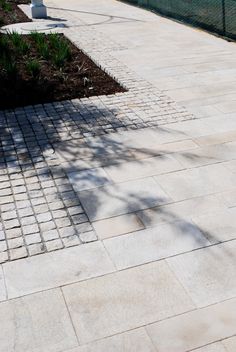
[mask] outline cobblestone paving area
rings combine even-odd
[[[146,81],[137,77],[112,56],[109,52],[113,50],[123,50],[117,44],[104,38],[91,28],[67,29],[65,34],[82,49],[96,62],[128,89],[127,93],[73,100],[33,106],[11,110],[0,111],[0,214],[1,218],[0,229],[0,263],[66,247],[96,240],[96,235],[80,203],[77,193],[74,191],[55,151],[58,145],[62,146],[70,141],[81,140],[85,137],[101,135],[113,132],[120,132],[124,130],[143,128],[167,123],[192,119],[192,115]],[[94,39],[99,40],[100,46]]]
[[[41,123],[32,123],[20,114],[8,115],[0,120],[1,131],[0,162],[0,206],[1,216],[0,239],[0,262],[16,259],[82,243],[79,235],[86,232],[91,240],[93,232],[87,217],[82,208],[77,195],[70,184],[66,175],[54,155],[54,151],[48,141],[50,130],[48,125],[48,138],[42,131]],[[86,241],[85,235],[82,240]]]

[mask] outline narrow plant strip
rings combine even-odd
[[[0,109],[8,108],[75,98],[81,98],[91,96],[126,91],[117,82],[95,65],[96,64],[61,34],[53,33],[47,35],[37,32],[33,32],[28,35],[21,35],[14,32],[10,34],[0,34],[0,79],[2,83],[0,86]]]

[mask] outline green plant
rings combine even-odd
[[[45,40],[45,34],[36,32],[31,32],[30,36],[32,40],[36,43],[37,49],[40,55],[46,60],[48,60],[50,56],[50,52],[49,47],[46,41]]]
[[[40,72],[40,63],[36,60],[28,60],[26,64],[26,68],[28,72],[33,78],[37,78],[39,76]]]
[[[14,77],[16,76],[17,72],[17,66],[15,61],[13,60],[7,60],[5,64],[5,69],[8,76],[13,78]]]
[[[8,33],[8,37],[11,42],[12,42],[15,47],[16,47],[21,43],[22,39],[22,36],[17,32],[13,31],[10,33]]]
[[[9,78],[14,78],[16,76],[17,72],[17,66],[15,60],[11,58],[7,55],[1,55],[0,62],[0,66],[1,68],[6,74]]]
[[[35,32],[37,31],[32,31],[30,34],[31,39],[38,45],[41,45],[45,43],[45,35],[43,33]]]
[[[2,9],[3,10],[6,12],[11,12],[12,10],[12,8],[11,3],[10,5],[7,1],[3,0],[0,0],[0,6]]]
[[[50,33],[48,36],[48,37],[51,47],[55,49],[56,48],[57,48],[61,40],[61,38],[59,34],[57,33]]]
[[[54,65],[57,67],[61,68],[65,63],[65,62],[70,60],[71,58],[71,51],[69,46],[65,40],[63,40],[59,34],[55,33],[56,34],[50,34],[49,36],[49,40],[52,50],[51,59]]]
[[[38,46],[38,50],[40,55],[46,60],[48,60],[50,56],[50,52],[48,44],[44,42],[45,43],[40,43]]]
[[[8,34],[9,39],[12,43],[17,51],[19,53],[24,55],[25,54],[29,51],[30,47],[28,43],[25,40],[23,36],[16,32],[11,32],[13,33]]]
[[[56,52],[53,53],[51,58],[52,62],[55,66],[59,68],[63,67],[66,61],[68,61],[68,60],[70,56],[68,51],[65,47],[65,49],[61,49]]]

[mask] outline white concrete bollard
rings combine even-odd
[[[31,0],[31,6],[30,4],[31,10],[32,18],[36,18],[41,19],[47,18],[47,11],[46,7],[43,3],[43,0]]]

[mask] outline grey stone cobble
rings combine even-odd
[[[23,246],[18,248],[12,249],[10,249],[9,252],[10,260],[14,260],[23,258],[27,257],[28,254],[27,251],[26,247]]]
[[[45,242],[48,241],[53,240],[59,238],[59,234],[57,230],[53,229],[53,230],[46,231],[42,233],[43,238]]]
[[[41,238],[40,233],[34,233],[36,234],[32,234],[25,236],[25,241],[27,245],[35,244],[37,243],[41,243],[42,239]]]
[[[56,239],[48,242],[46,242],[46,247],[48,251],[54,251],[60,249],[64,248],[63,247],[63,243],[60,239]]]
[[[22,237],[18,237],[18,238],[8,240],[7,242],[9,250],[10,249],[12,249],[24,246],[24,242]]]
[[[72,236],[64,237],[62,240],[65,247],[70,247],[75,246],[80,244],[80,241],[78,237],[79,236],[73,235]]]
[[[60,166],[55,155],[51,153],[49,159],[43,156],[43,161],[38,159],[32,158],[28,149],[28,156],[30,163],[23,169],[19,157],[14,165],[9,166],[5,161],[4,166],[5,173],[0,173],[0,184],[7,189],[12,191],[13,196],[6,195],[10,191],[4,192],[0,192],[0,210],[1,214],[0,233],[0,263],[10,260],[14,260],[43,253],[49,251],[57,250],[62,248],[83,243],[79,238],[82,230],[89,231],[90,227],[83,229],[76,229],[73,223],[72,217],[74,213],[70,214],[69,210],[72,206],[77,208],[77,213],[82,215],[87,219],[79,200],[78,195],[74,192],[64,171]],[[21,144],[16,143],[11,133],[11,142],[7,141],[9,148],[12,144],[14,149],[9,149],[13,154],[17,150],[21,150]],[[68,226],[72,227],[70,233],[68,232],[67,237],[73,237],[73,241],[62,240],[64,235],[61,231]],[[2,155],[4,155],[5,145],[5,135],[0,133],[0,150]],[[36,148],[38,144],[36,140],[35,144]]]
[[[9,257],[9,255],[8,251],[2,251],[4,252],[0,252],[0,263],[4,263],[4,262],[8,261]]]
[[[0,241],[6,240],[5,239],[5,234],[3,230],[0,230]]]
[[[88,231],[90,232],[82,233],[80,237],[80,238],[82,242],[82,243],[86,243],[96,241],[97,239],[97,237],[95,231]]]
[[[35,224],[36,220],[35,216],[27,216],[29,217],[24,217],[20,219],[21,225],[24,226],[31,225]]]
[[[10,239],[22,236],[23,235],[22,230],[21,228],[15,228],[17,229],[5,230],[6,236],[6,238]]]
[[[45,245],[41,243],[37,243],[35,244],[29,245],[28,248],[29,255],[31,256],[43,253],[46,251]]]
[[[1,241],[0,244],[0,252],[4,252],[7,248],[6,242],[5,241]]]

